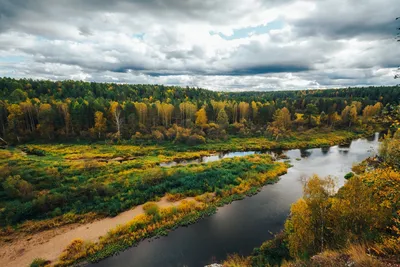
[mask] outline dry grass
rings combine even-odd
[[[352,262],[354,262],[354,266],[357,267],[377,267],[384,266],[384,265],[372,256],[367,253],[366,251],[366,247],[358,244],[359,245],[352,245],[348,248],[347,252],[349,255]]]
[[[251,267],[251,258],[249,257],[244,257],[237,254],[233,254],[228,256],[227,260],[224,261],[223,266],[224,267]]]

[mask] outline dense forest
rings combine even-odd
[[[30,141],[71,140],[84,139],[89,140],[122,139],[138,141],[149,140],[182,142],[190,144],[204,143],[208,139],[225,139],[228,135],[251,136],[273,136],[277,138],[286,135],[291,129],[302,130],[322,126],[343,128],[365,124],[382,113],[391,113],[400,100],[400,86],[315,90],[264,92],[243,92],[239,93],[217,92],[195,88],[168,87],[161,85],[139,85],[98,83],[78,81],[63,81],[57,82],[40,80],[0,78],[0,136],[5,142],[14,143]]]

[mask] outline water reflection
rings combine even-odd
[[[285,153],[293,165],[277,184],[265,186],[260,193],[254,196],[219,208],[217,213],[200,221],[192,226],[179,228],[171,232],[168,236],[157,239],[151,242],[142,242],[138,246],[127,250],[114,257],[108,258],[94,265],[98,267],[119,266],[123,267],[134,266],[146,267],[157,266],[186,266],[193,267],[202,266],[225,259],[227,254],[238,253],[249,256],[254,247],[258,246],[264,241],[273,237],[270,233],[280,231],[289,212],[290,205],[302,196],[302,179],[317,173],[321,177],[331,175],[336,177],[338,185],[342,186],[345,182],[344,175],[351,170],[352,164],[360,161],[374,154],[378,146],[378,135],[371,141],[364,139],[355,140],[346,148],[337,146],[304,150],[295,149],[286,151]],[[221,158],[253,154],[257,152],[238,152],[223,154]],[[220,159],[220,155],[215,155],[201,160],[211,160]]]
[[[198,159],[189,160],[175,161],[160,163],[161,168],[162,167],[166,167],[181,166],[192,164],[207,163],[221,160],[222,159],[226,158],[241,157],[255,154],[259,154],[263,152],[260,151],[243,151],[239,152],[221,152],[214,155],[206,156],[204,156]]]
[[[300,149],[300,154],[301,158],[306,158],[310,156],[311,156],[312,152],[311,150],[305,149]]]
[[[323,155],[324,153],[324,155],[328,153],[329,153],[330,147],[321,147],[321,151]]]
[[[349,143],[344,143],[337,146],[340,148],[350,148],[351,144],[351,142]],[[373,139],[372,142],[374,139],[373,137]]]

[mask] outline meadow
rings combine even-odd
[[[0,194],[0,222],[2,226],[15,226],[29,220],[40,220],[54,218],[65,215],[82,220],[81,214],[88,214],[89,218],[100,216],[114,216],[122,211],[143,203],[154,200],[168,194],[182,197],[199,195],[208,192],[224,191],[239,184],[237,177],[243,176],[252,165],[247,159],[234,159],[198,165],[178,166],[170,168],[160,167],[160,163],[198,158],[219,151],[234,151],[299,148],[326,146],[346,142],[356,137],[358,134],[342,131],[323,133],[304,133],[289,137],[279,142],[266,138],[232,138],[225,142],[212,142],[198,146],[174,145],[169,143],[153,145],[111,144],[104,143],[82,144],[28,144],[0,150],[0,169],[4,191]],[[265,170],[270,162],[264,164],[258,164],[255,173]],[[218,181],[212,177],[219,177]]]
[[[139,144],[127,141],[84,143],[38,143],[21,145],[0,150],[0,169],[3,189],[0,198],[0,222],[2,226],[0,237],[2,242],[8,242],[19,236],[29,236],[51,229],[56,229],[70,224],[91,222],[103,218],[117,215],[136,206],[144,204],[144,213],[110,231],[96,242],[77,239],[71,242],[57,261],[57,265],[65,266],[85,260],[97,261],[138,243],[144,239],[167,234],[170,229],[193,223],[216,212],[217,207],[256,193],[266,184],[276,182],[280,175],[284,174],[289,166],[287,163],[277,161],[268,154],[258,154],[242,157],[226,158],[206,163],[180,164],[170,167],[159,166],[161,163],[178,162],[185,160],[196,159],[223,151],[257,151],[320,147],[346,143],[353,139],[370,134],[367,130],[359,132],[319,130],[312,129],[305,132],[293,133],[279,140],[266,137],[232,137],[225,141],[210,141],[205,144],[193,146],[167,142],[155,144]],[[172,207],[160,208],[155,203],[164,197],[170,202],[184,201]]]

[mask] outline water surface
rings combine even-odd
[[[222,261],[226,258],[227,254],[238,253],[244,255],[249,255],[255,247],[259,246],[264,241],[273,237],[272,233],[280,231],[289,213],[290,205],[302,196],[302,182],[304,178],[316,174],[323,176],[331,175],[337,177],[338,186],[342,186],[345,182],[343,176],[351,170],[352,165],[374,154],[378,146],[378,134],[371,138],[355,140],[348,145],[302,150],[297,149],[285,151],[293,166],[288,171],[276,184],[264,186],[258,195],[237,201],[218,209],[217,213],[198,222],[188,227],[182,227],[170,232],[168,236],[144,242],[117,255],[92,265],[98,267],[119,266],[123,267],[132,266],[146,267],[159,266],[184,266],[195,267]],[[214,161],[226,157],[240,156],[257,153],[252,151],[223,154],[209,157],[206,160]],[[203,159],[198,162],[208,162]]]

